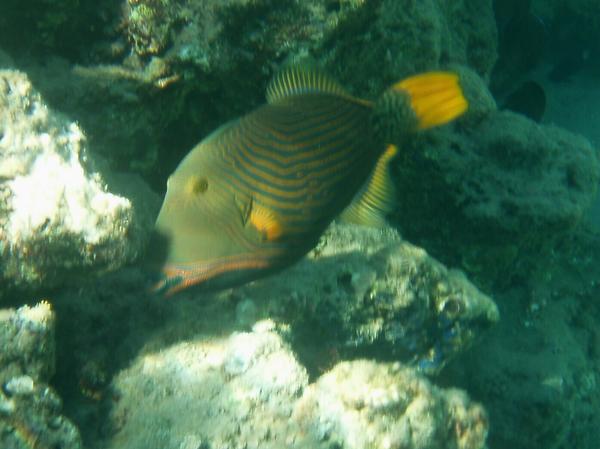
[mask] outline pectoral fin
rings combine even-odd
[[[263,235],[264,240],[271,242],[280,237],[283,231],[282,225],[275,215],[272,211],[260,205],[253,203],[249,218],[250,222],[255,228],[259,232]]]

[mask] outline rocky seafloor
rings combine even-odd
[[[589,1],[428,0],[417,2],[386,0],[112,0],[101,4],[89,1],[4,0],[0,14],[0,448],[45,448],[319,448],[596,449],[595,430],[600,424],[600,227],[589,220],[600,180],[600,153],[589,140],[547,120],[536,120],[498,106],[510,85],[552,66],[544,86],[557,86],[598,69],[594,61],[597,4]],[[322,236],[319,245],[294,267],[244,286],[207,295],[186,291],[168,300],[148,294],[149,275],[142,263],[168,175],[188,150],[212,129],[263,102],[265,85],[280,66],[296,61],[320,65],[356,94],[372,99],[390,83],[418,71],[442,68],[458,71],[470,105],[468,113],[452,125],[407,139],[392,167],[399,201],[386,230],[335,224]],[[509,38],[540,20],[546,32],[539,34],[546,46],[536,46],[535,38],[515,47]],[[566,47],[589,56],[572,62]],[[570,123],[551,105],[554,122]],[[564,70],[565,59],[578,69],[576,75]]]

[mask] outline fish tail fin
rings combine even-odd
[[[463,114],[468,109],[468,103],[461,88],[458,75],[451,72],[427,72],[410,77],[398,82],[387,89],[374,106],[373,125],[376,133],[384,142],[398,142],[412,132],[427,129],[447,123]]]
[[[418,120],[417,129],[421,130],[445,124],[462,115],[468,109],[468,103],[462,91],[457,74],[450,72],[427,72],[407,78],[395,84],[390,89],[407,93],[410,99],[410,105]]]

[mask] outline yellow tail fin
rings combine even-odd
[[[468,109],[468,103],[464,96],[456,74],[449,72],[429,72],[413,76],[399,82],[392,86],[393,90],[406,92],[410,98],[411,106],[418,119],[418,129],[425,129],[444,124],[463,114]]]

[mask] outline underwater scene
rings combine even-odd
[[[594,0],[65,0],[0,0],[0,449],[599,449],[600,443],[600,2]]]

